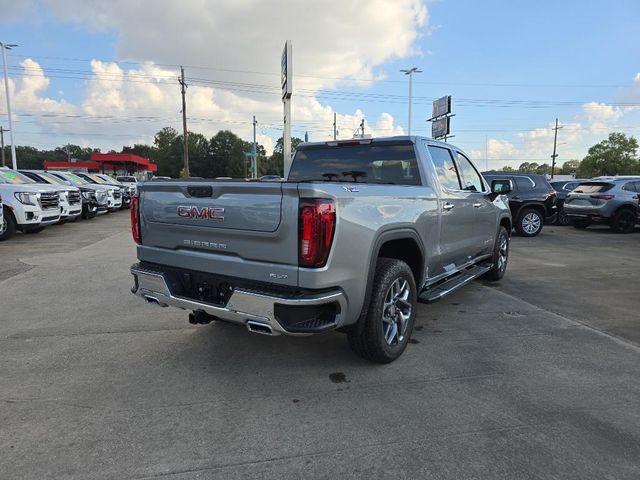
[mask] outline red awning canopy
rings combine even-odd
[[[91,160],[100,163],[102,168],[109,164],[113,167],[115,167],[126,164],[133,166],[135,170],[157,171],[157,165],[151,162],[147,159],[133,154],[125,153],[91,153]]]

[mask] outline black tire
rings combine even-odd
[[[498,233],[494,247],[492,261],[492,268],[482,276],[482,278],[491,281],[497,281],[501,280],[505,273],[508,262],[509,248],[509,236],[507,230],[501,226]]]
[[[556,223],[561,226],[567,226],[571,224],[571,221],[569,217],[564,210],[561,210],[558,214],[557,218]]]
[[[526,208],[519,213],[515,225],[515,229],[518,235],[525,237],[532,237],[537,236],[541,231],[545,220],[538,210],[531,208]]]
[[[571,223],[574,228],[581,229],[586,229],[591,224],[590,220],[586,219],[574,219],[570,221],[572,222]]]
[[[3,206],[3,224],[0,228],[0,241],[4,241],[10,239],[15,233],[17,229],[17,225],[14,217],[12,212],[7,208]]]
[[[611,229],[615,232],[624,234],[633,232],[635,225],[637,221],[637,217],[635,212],[629,209],[622,209],[615,214],[612,220]]]
[[[376,267],[372,288],[371,297],[365,316],[360,320],[364,322],[361,334],[358,334],[358,325],[354,325],[348,333],[349,344],[353,351],[362,357],[370,361],[384,364],[392,362],[400,356],[406,348],[414,326],[417,306],[417,291],[412,271],[406,263],[398,259],[379,258]],[[395,291],[406,293],[407,299],[402,299],[402,295],[394,296]],[[404,322],[399,323],[402,314],[407,314]],[[385,302],[389,299],[393,300],[385,308]],[[392,325],[395,324],[395,334]],[[388,342],[385,332],[390,339]]]
[[[36,234],[41,232],[47,227],[38,227],[34,228],[26,229],[25,228],[24,233],[31,234]]]

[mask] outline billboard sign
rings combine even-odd
[[[442,117],[432,121],[432,138],[436,139],[446,137],[450,132],[450,117]]]
[[[292,97],[292,43],[288,39],[285,43],[281,58],[281,76],[282,100]]]
[[[433,101],[432,112],[432,118],[434,118],[449,114],[451,113],[451,96],[445,96]]]

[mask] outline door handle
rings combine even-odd
[[[517,196],[510,197],[514,200],[518,200],[521,198],[518,196]]]
[[[443,204],[443,209],[448,211],[454,208],[454,204],[448,202]]]
[[[484,205],[482,203],[478,202],[477,202],[473,204],[474,208],[480,208]]]

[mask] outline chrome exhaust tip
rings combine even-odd
[[[273,332],[271,326],[267,324],[251,320],[247,320],[246,324],[249,331],[253,333],[272,336]]]

